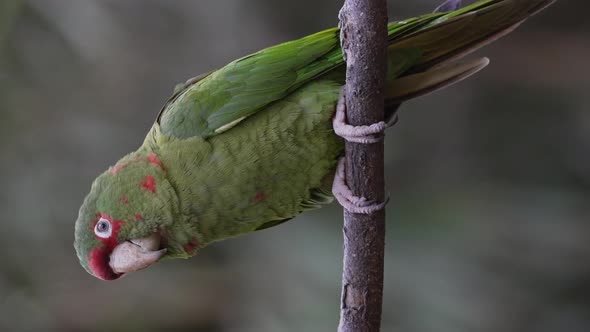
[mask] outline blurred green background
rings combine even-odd
[[[304,215],[278,227],[212,245],[190,260],[168,261],[109,284],[93,278],[80,267],[72,247],[74,219],[94,177],[140,143],[175,84],[262,48],[336,25],[341,1],[203,0],[198,1],[114,0],[0,0],[0,134],[2,191],[0,197],[2,227],[0,245],[0,331],[335,331],[338,319],[342,252],[341,212],[337,204]],[[382,331],[427,332],[590,331],[590,101],[589,94],[590,24],[587,0],[563,0],[528,22],[516,32],[479,52],[493,60],[486,70],[461,84],[404,105],[399,124],[388,132],[386,145],[387,189],[392,196],[387,213],[386,279]],[[436,0],[390,1],[390,20],[427,13],[439,4]]]

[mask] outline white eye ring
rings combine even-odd
[[[110,237],[112,233],[112,229],[111,222],[108,220],[104,218],[100,218],[96,225],[94,229],[95,234],[99,237],[104,238],[108,238]]]

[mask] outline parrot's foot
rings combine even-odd
[[[386,128],[396,122],[396,119],[389,124],[383,121],[371,125],[357,126],[353,126],[346,123],[346,112],[345,87],[342,87],[336,109],[336,113],[333,120],[333,126],[335,133],[350,142],[365,144],[371,144],[381,141],[384,137],[383,133]],[[336,171],[332,188],[332,191],[336,199],[344,209],[352,213],[363,214],[369,214],[383,209],[387,203],[387,199],[385,202],[379,202],[368,200],[364,197],[355,196],[345,182],[345,163],[344,158],[340,158]]]
[[[384,136],[383,133],[385,129],[389,126],[385,121],[383,121],[369,125],[357,126],[353,126],[346,123],[346,112],[345,91],[345,87],[342,87],[336,109],[336,113],[333,119],[333,128],[336,134],[351,142],[366,144],[376,143],[382,140]]]
[[[332,187],[332,191],[336,199],[343,208],[352,213],[363,214],[369,214],[381,210],[386,206],[388,199],[383,202],[379,202],[368,200],[364,197],[359,197],[354,195],[345,182],[345,162],[344,158],[340,158],[337,167]]]

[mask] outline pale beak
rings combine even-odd
[[[136,239],[131,239],[120,244],[115,247],[110,256],[110,260],[109,265],[114,272],[119,274],[136,271],[145,268],[158,261],[165,253],[166,249],[158,250],[160,245],[160,239],[161,237],[159,233],[153,233],[147,237]]]

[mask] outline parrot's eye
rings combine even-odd
[[[96,235],[102,238],[108,238],[111,236],[112,230],[111,223],[107,219],[101,218],[97,223],[95,227],[94,231]]]

